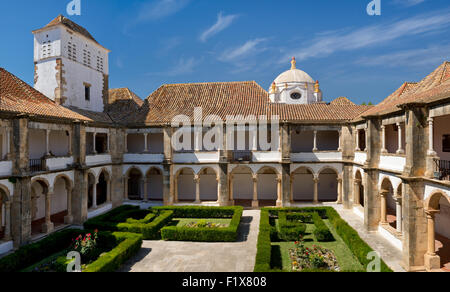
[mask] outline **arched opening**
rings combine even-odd
[[[308,168],[302,167],[295,170],[292,174],[292,200],[300,202],[312,202],[314,199],[314,176],[313,171]]]
[[[88,175],[88,209],[92,209],[90,208],[95,207],[97,206],[94,206],[94,189],[96,185],[96,179],[94,174],[90,173]]]
[[[381,224],[389,224],[392,228],[397,228],[396,202],[395,196],[394,189],[391,182],[387,177],[382,181],[381,190]]]
[[[147,182],[148,200],[153,201],[163,201],[163,175],[160,169],[156,168],[152,168],[148,171],[147,176]]]
[[[203,201],[217,201],[218,199],[218,188],[217,175],[213,169],[211,168],[204,168],[199,174],[200,182],[200,200]]]
[[[191,202],[196,200],[196,184],[194,180],[195,178],[195,174],[193,170],[189,168],[183,168],[183,169],[179,171],[177,178],[177,187],[178,201],[184,202]]]
[[[361,172],[358,170],[355,175],[354,192],[354,204],[358,206],[359,205],[363,207],[364,207],[365,202],[364,199],[364,187]]]
[[[57,227],[65,224],[65,217],[68,216],[69,192],[71,188],[71,184],[67,177],[57,177],[54,183],[54,193],[51,199],[51,220],[54,224],[55,227]]]
[[[254,192],[254,187],[253,174],[252,170],[248,167],[244,166],[237,166],[232,172],[231,184],[230,188],[232,191],[232,198],[236,205],[247,206],[251,206],[252,204]]]
[[[440,258],[440,265],[432,266],[429,268],[436,269],[441,268],[442,270],[450,272],[450,227],[449,229],[450,221],[450,197],[444,195],[440,193],[436,193],[431,196],[428,202],[427,215],[428,220],[432,220],[431,225],[428,221],[428,240],[428,254],[437,258]]]
[[[2,241],[6,241],[10,240],[11,236],[10,232],[11,228],[10,224],[11,220],[10,209],[10,203],[8,195],[6,191],[1,187],[0,188],[0,242]]]
[[[327,168],[322,170],[319,174],[318,195],[318,200],[321,202],[336,202],[338,198],[338,174],[335,170],[330,168]]]
[[[32,231],[31,232],[33,236],[38,234],[45,233],[43,226],[46,221],[46,198],[48,191],[48,186],[46,182],[39,180],[35,180],[37,181],[32,182],[31,189],[31,227]]]
[[[131,200],[143,200],[143,176],[140,170],[135,168],[134,168],[129,171],[128,178],[128,198]]]
[[[270,167],[264,167],[258,171],[258,175],[257,190],[259,205],[262,206],[276,206],[276,202],[278,198],[278,175],[276,170]]]
[[[100,175],[99,176],[97,186],[96,185],[97,191],[96,193],[97,197],[97,205],[102,205],[108,202],[108,195],[109,187],[108,185],[110,180],[109,175],[106,171],[102,171]]]

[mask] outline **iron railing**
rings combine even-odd
[[[434,176],[440,180],[450,180],[450,161],[442,160],[436,160],[436,163],[438,171]]]
[[[29,159],[29,164],[31,173],[32,172],[39,172],[44,171],[46,170],[45,161],[47,161],[43,158],[39,159]]]
[[[252,151],[234,151],[233,154],[233,160],[236,161],[240,161],[251,162],[252,160]]]

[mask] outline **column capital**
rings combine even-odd
[[[429,117],[427,120],[429,124],[435,123],[434,122],[434,118],[433,117]]]
[[[194,181],[195,183],[199,183],[200,181],[200,176],[198,175],[194,175]]]
[[[318,183],[319,182],[319,178],[318,177],[314,177],[313,179],[314,183]]]
[[[381,196],[386,197],[389,195],[389,191],[387,190],[382,190],[379,192]]]
[[[440,210],[429,209],[425,209],[425,213],[427,217],[427,219],[434,219],[436,214],[439,214],[440,212]]]

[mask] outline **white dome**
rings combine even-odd
[[[305,83],[303,82],[311,83],[315,83],[315,81],[305,72],[301,70],[297,69],[292,69],[283,73],[276,78],[274,82],[278,85],[280,84],[287,83]]]

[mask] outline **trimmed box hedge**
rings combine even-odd
[[[294,241],[299,240],[299,236],[305,234],[307,228],[306,224],[287,220],[287,216],[286,212],[279,212],[278,214],[279,234],[278,236],[281,240],[286,241]]]
[[[270,216],[278,216],[279,212],[286,211],[290,213],[303,213],[316,212],[323,218],[328,218],[338,234],[343,240],[351,251],[366,270],[370,261],[367,257],[368,253],[373,252],[373,249],[365,242],[360,238],[358,234],[348,223],[343,220],[334,208],[330,207],[312,207],[310,208],[264,208],[261,210],[260,227],[260,231],[258,236],[256,262],[255,263],[254,272],[273,272],[278,270],[271,270],[271,233]],[[392,272],[392,271],[381,258],[381,272]]]
[[[206,242],[235,242],[237,239],[239,226],[243,211],[243,208],[239,206],[233,207],[181,207],[175,206],[173,207],[158,207],[153,209],[160,210],[170,210],[174,212],[174,218],[231,218],[231,221],[228,227],[224,228],[194,228],[186,227],[168,226],[161,229],[161,239],[169,241],[183,241]]]
[[[328,242],[333,241],[335,240],[331,232],[328,227],[318,213],[313,213],[313,220],[315,227],[315,229],[313,233],[317,241],[322,242]]]
[[[143,240],[155,240],[160,239],[160,230],[165,226],[171,222],[173,217],[173,211],[161,211],[156,218],[154,214],[147,215],[147,217],[140,221],[134,220],[129,220],[125,223],[118,223],[117,227],[119,231],[124,232],[139,233],[143,235]],[[144,223],[148,220],[146,219],[150,220],[149,223]]]
[[[70,247],[74,238],[81,234],[89,233],[90,231],[74,229],[69,229],[54,233],[45,238],[40,241],[21,247],[15,252],[1,259],[0,260],[0,272],[19,272],[49,257]],[[98,235],[105,245],[114,245],[117,241],[117,246],[97,259],[87,267],[86,272],[93,272],[114,271],[117,269],[140,249],[142,244],[142,236],[137,234],[114,232],[115,233],[99,231]]]
[[[86,221],[83,225],[85,229],[92,230],[99,229],[97,230],[112,231],[119,231],[117,224],[125,221],[130,218],[141,219],[148,215],[151,212],[147,210],[141,210],[139,206],[123,205],[102,215],[93,218]]]

